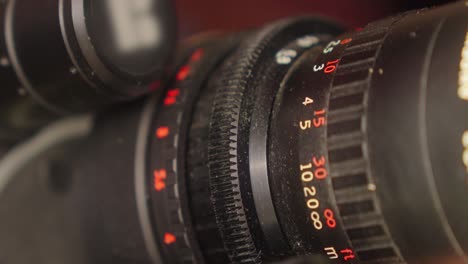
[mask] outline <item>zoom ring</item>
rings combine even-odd
[[[354,37],[352,42],[346,47],[336,72],[330,92],[327,140],[331,174],[335,198],[345,229],[352,244],[360,259],[364,263],[404,263],[397,248],[390,235],[386,224],[381,212],[378,198],[376,192],[377,187],[369,168],[365,120],[366,116],[367,94],[373,74],[383,74],[383,69],[374,69],[377,56],[391,25],[396,19],[390,19],[369,26]]]

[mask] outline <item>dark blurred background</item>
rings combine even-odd
[[[327,16],[335,19],[350,27],[360,27],[371,21],[388,16],[392,14],[412,9],[417,9],[446,3],[454,1],[440,0],[328,0],[221,0],[175,0],[178,15],[180,36],[185,37],[201,31],[214,30],[231,31],[254,27],[276,19],[288,16],[303,14],[317,14]]]

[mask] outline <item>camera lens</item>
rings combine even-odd
[[[1,103],[1,139],[10,137],[14,140],[61,116],[85,112],[102,108],[110,104],[129,100],[147,93],[160,84],[163,71],[173,51],[175,39],[172,7],[169,1],[146,0],[130,1],[68,1],[70,0],[42,2],[26,0],[13,0],[0,2],[0,18],[2,29],[0,41],[0,77],[3,89]]]
[[[230,105],[234,103],[241,103],[243,84],[254,80],[255,76],[262,76],[257,84],[270,89],[271,93],[261,96],[266,100],[273,101],[275,91],[293,61],[313,45],[318,45],[322,39],[329,39],[331,34],[340,32],[338,27],[321,21],[308,18],[300,18],[277,23],[255,32],[248,33],[239,41],[235,37],[229,40],[231,47],[233,42],[240,42],[235,47],[218,55],[216,61],[210,62],[215,56],[210,55],[211,48],[196,49],[187,64],[181,67],[176,76],[177,80],[173,88],[169,89],[154,123],[155,136],[150,146],[150,181],[154,183],[151,189],[153,212],[159,212],[154,226],[162,233],[179,234],[178,241],[184,241],[183,237],[186,232],[203,233],[200,246],[207,254],[208,262],[219,263],[226,262],[231,258],[235,261],[251,260],[253,255],[257,256],[253,239],[247,229],[247,215],[242,214],[242,208],[232,208],[240,214],[228,210],[230,205],[223,206],[230,199],[240,201],[242,193],[236,190],[209,188],[214,183],[209,176],[214,171],[225,168],[230,171],[229,159],[234,158],[229,154],[231,129],[237,129],[229,124],[233,123],[232,111],[241,110],[241,105]],[[187,215],[190,211],[180,207],[185,203],[193,213],[195,222],[192,230],[186,230],[187,225],[179,222],[190,223],[191,219],[187,220],[169,217],[180,212]],[[179,247],[173,246],[166,249],[181,258],[191,259],[191,249],[185,257]],[[277,250],[283,251],[288,247],[286,241],[278,241]],[[239,256],[229,256],[224,250],[225,246],[234,252],[238,252]],[[277,225],[275,229],[271,242],[275,241],[277,235],[282,232]],[[235,86],[221,95],[218,90],[231,85]],[[166,187],[160,183],[170,179],[178,179]],[[231,178],[225,172],[219,171],[219,181],[224,181],[221,176]],[[272,214],[268,220],[275,220],[273,204],[269,205]],[[197,87],[203,87],[201,93],[198,97]],[[172,194],[174,187],[178,189],[176,197]],[[230,233],[231,228],[238,229],[237,233]],[[217,130],[222,128],[227,128],[227,132]],[[186,162],[188,168],[180,169]],[[190,103],[183,100],[191,100],[200,98]],[[186,158],[177,154],[187,153]],[[225,122],[218,128],[217,122]],[[185,202],[181,202],[184,196],[188,196]],[[279,251],[274,255],[284,255]],[[192,58],[200,59],[195,63]],[[250,99],[258,98],[255,94]],[[248,139],[248,134],[241,137]],[[229,79],[224,79],[227,73]],[[216,99],[222,100],[217,104]],[[210,130],[216,131],[213,135]],[[214,166],[208,168],[207,164]]]
[[[12,179],[23,172],[15,183],[8,183],[19,191],[1,192],[8,206],[0,206],[0,215],[9,225],[2,225],[2,248],[6,248],[3,259],[15,259],[16,252],[9,250],[35,230],[56,230],[48,223],[49,216],[63,215],[74,220],[66,227],[70,234],[71,245],[92,263],[283,263],[288,261],[292,263],[373,264],[406,263],[410,264],[467,263],[468,241],[468,158],[468,92],[468,5],[464,1],[438,8],[406,13],[370,24],[363,29],[346,33],[339,25],[319,18],[301,17],[283,20],[255,30],[234,34],[208,34],[191,39],[180,57],[170,86],[160,90],[145,103],[138,101],[102,113],[91,119],[55,125],[39,137],[6,155],[0,164],[3,179]],[[41,188],[58,179],[48,171],[70,172],[66,188],[53,188],[53,197],[68,197],[59,203],[44,199],[44,209],[29,210],[31,198],[12,203],[18,193],[28,193],[39,205]],[[116,59],[118,72],[142,72],[140,68],[123,63],[106,51],[103,61]],[[48,179],[47,184],[32,184],[29,179],[43,167],[48,168],[41,177]],[[54,243],[42,243],[29,251],[42,256],[44,247]],[[10,206],[14,206],[23,221],[18,221]],[[43,221],[31,223],[38,213]],[[0,188],[6,190],[7,182],[2,180]],[[60,209],[51,210],[55,203],[60,204]],[[76,136],[87,134],[77,142]]]
[[[153,121],[153,136],[150,141],[147,178],[156,235],[165,256],[176,264],[195,259],[213,263],[260,263],[294,255],[324,255],[333,263],[427,263],[430,257],[438,262],[466,263],[468,233],[463,220],[467,213],[466,168],[463,164],[462,137],[468,126],[466,99],[458,96],[461,54],[466,41],[467,7],[463,2],[442,8],[408,13],[371,24],[362,30],[335,37],[341,29],[329,23],[306,18],[283,21],[243,36],[237,45],[215,41],[208,47],[196,50],[176,75],[176,81],[168,91]],[[215,56],[210,54],[221,45],[232,47]]]
[[[463,4],[460,11],[447,8],[436,12],[424,11],[416,15],[406,15],[372,24],[360,32],[332,41],[320,49],[310,52],[295,65],[280,91],[271,118],[268,172],[278,216],[283,221],[283,228],[296,250],[310,252],[318,249],[331,257],[367,262],[375,261],[397,263],[406,260],[411,263],[427,263],[426,255],[437,256],[440,263],[450,262],[443,257],[450,256],[459,263],[466,261],[466,228],[456,220],[467,212],[464,204],[467,198],[466,187],[466,174],[463,170],[460,140],[467,126],[466,116],[467,104],[457,94],[460,57],[466,34],[466,8]]]

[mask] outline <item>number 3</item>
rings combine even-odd
[[[319,65],[321,66],[315,65],[313,69],[315,73],[316,72],[323,70],[323,68],[326,66],[323,64]]]

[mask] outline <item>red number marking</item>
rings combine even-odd
[[[317,117],[312,120],[313,122],[313,124],[315,128],[319,128],[326,124],[326,120],[325,117]]]
[[[174,97],[166,97],[164,100],[164,104],[165,106],[169,106],[175,104],[176,100],[176,98]]]
[[[323,109],[322,110],[314,112],[314,116],[316,116],[312,121],[315,128],[319,128],[325,125],[326,123],[326,118],[323,116],[321,115],[325,115],[326,111],[327,110]]]
[[[182,66],[178,72],[176,78],[178,81],[182,81],[182,80],[186,79],[187,75],[188,76],[190,72],[190,68],[187,64],[186,66]]]
[[[314,166],[319,167],[321,167],[325,165],[326,161],[325,157],[323,156],[321,156],[318,160],[317,157],[313,157],[312,159]]]
[[[315,171],[315,175],[316,179],[321,180],[325,179],[326,177],[327,179],[328,174],[327,170],[325,168],[321,167],[322,168],[317,168]]]
[[[180,94],[180,90],[177,88],[173,89],[172,89],[167,92],[167,96],[170,97],[176,97]]]
[[[315,113],[313,114],[317,116],[318,115],[324,115],[326,112],[326,110],[324,109],[317,111],[313,112]]]
[[[168,91],[166,96],[164,100],[164,105],[167,106],[174,105],[177,100],[178,95],[180,94],[180,90],[177,88],[176,88]]]
[[[160,170],[155,170],[154,173],[154,189],[159,192],[160,191],[164,189],[165,189],[166,185],[165,181],[167,177],[167,175],[166,170],[162,169]]]
[[[336,65],[339,61],[339,58],[338,60],[327,62],[327,66],[324,71],[324,72],[328,74],[333,73],[336,69]]]
[[[164,105],[167,106],[175,104],[175,103],[177,100],[177,96],[179,96],[180,92],[181,91],[177,88],[173,89],[172,89],[167,92],[166,98],[164,98]]]
[[[204,54],[204,50],[201,48],[199,48],[193,52],[191,56],[190,61],[192,61],[192,62],[200,60],[200,59],[203,55]]]
[[[344,45],[350,43],[352,40],[352,38],[349,38],[345,39],[341,41],[341,45]]]
[[[326,160],[324,156],[319,157],[321,158],[313,157],[312,158],[312,162],[315,167],[317,167],[314,172],[315,177],[319,180],[323,180],[324,179],[328,176],[328,172],[326,168],[324,168],[324,166],[326,162]]]
[[[169,135],[170,131],[168,127],[164,126],[160,127],[156,130],[156,136],[158,139],[162,139],[167,137]]]
[[[324,218],[325,216],[327,226],[331,228],[335,228],[336,226],[336,220],[334,218],[334,214],[332,210],[328,209],[327,208],[324,212]]]
[[[168,245],[172,244],[176,242],[176,238],[173,234],[169,233],[166,232],[164,235],[164,242],[167,246]]]
[[[348,261],[355,258],[353,250],[349,249],[344,249],[339,252],[343,255],[343,259],[346,261]]]

